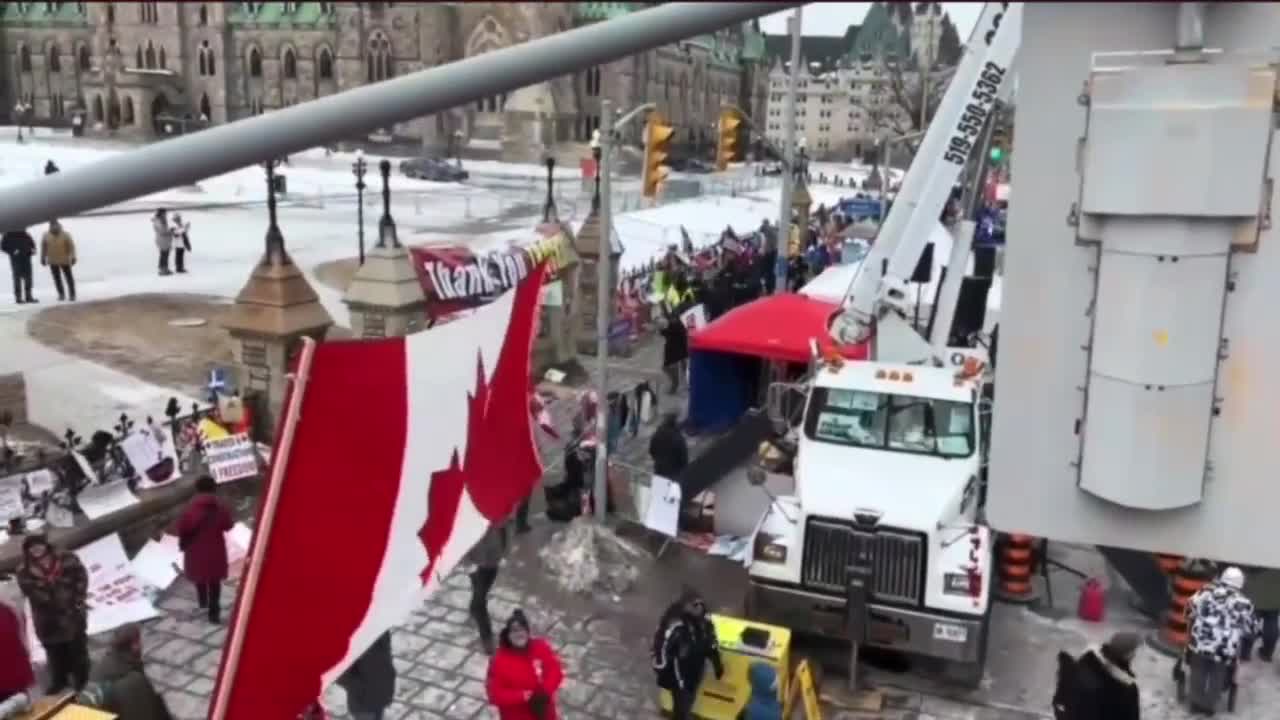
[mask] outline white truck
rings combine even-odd
[[[944,206],[976,146],[997,100],[1006,90],[1020,31],[1020,4],[988,3],[890,212],[851,287],[831,334],[837,342],[870,342],[869,362],[814,362],[806,383],[804,409],[795,428],[794,492],[775,497],[757,527],[749,569],[748,614],[755,619],[959,663],[965,680],[976,684],[982,678],[990,604],[993,538],[982,517],[990,389],[982,349],[948,347],[948,338],[971,245],[972,223],[963,223],[954,240],[931,339],[924,338],[910,322],[907,283]]]

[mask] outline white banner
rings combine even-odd
[[[227,437],[209,441],[204,446],[205,460],[209,473],[218,484],[257,476],[258,471],[256,446],[244,432]]]

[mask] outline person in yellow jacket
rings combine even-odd
[[[43,235],[41,243],[41,264],[49,266],[58,296],[58,300],[76,301],[76,289],[72,268],[76,263],[76,246],[71,236],[62,226],[56,218],[49,223],[47,232]]]

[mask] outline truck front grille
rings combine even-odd
[[[866,554],[873,569],[873,598],[882,601],[904,603],[918,603],[922,601],[926,556],[925,541],[921,534],[894,528],[882,528],[874,532],[855,530],[851,523],[825,518],[809,519],[805,535],[802,562],[802,583],[812,589],[843,594],[847,588],[848,569],[860,554]]]

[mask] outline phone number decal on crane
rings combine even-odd
[[[991,61],[987,62],[971,95],[972,102],[967,105],[948,143],[943,160],[963,167],[995,103],[1001,85],[1008,70]]]

